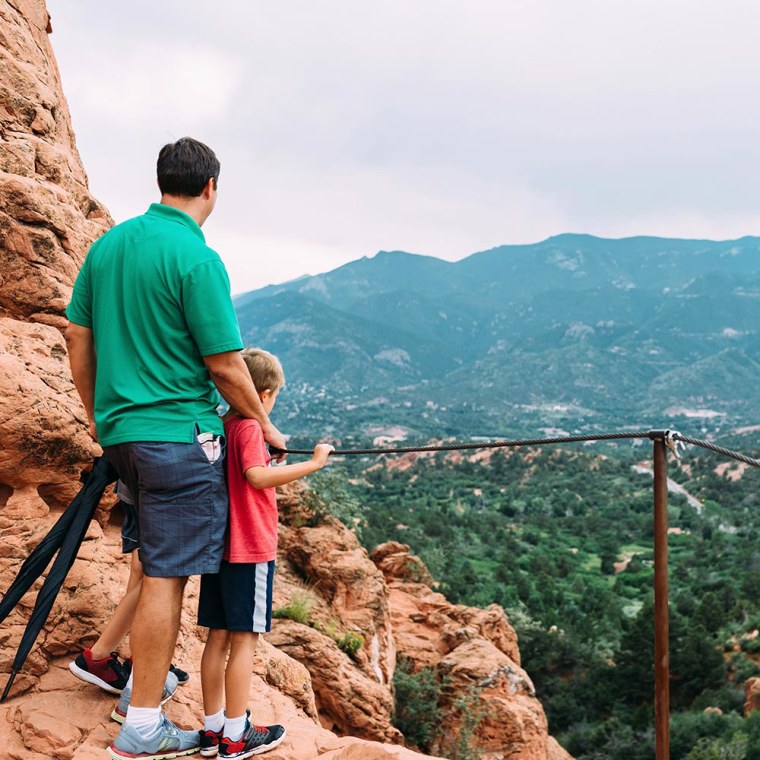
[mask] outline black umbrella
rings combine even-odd
[[[0,702],[5,702],[15,677],[25,662],[27,656],[48,616],[62,584],[74,562],[90,522],[107,486],[119,477],[103,456],[95,459],[93,468],[82,488],[56,523],[24,562],[17,576],[0,603],[0,624],[6,618],[33,584],[42,574],[53,556],[58,552],[54,562],[40,590],[13,663],[11,674],[1,697]]]

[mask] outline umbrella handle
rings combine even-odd
[[[0,704],[5,702],[11,687],[18,672],[18,670],[14,668],[11,672],[9,679],[6,685],[1,698],[0,699]]]

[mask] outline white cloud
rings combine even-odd
[[[389,0],[381,3],[299,0],[277,3],[170,0],[108,4],[91,0],[48,0],[55,31],[53,37],[81,151],[94,191],[118,218],[141,212],[155,196],[153,171],[159,147],[187,133],[212,144],[222,160],[220,203],[208,227],[222,243],[236,291],[325,269],[382,248],[411,250],[452,259],[498,244],[535,241],[564,230],[609,235],[647,234],[732,238],[759,231],[754,188],[760,169],[760,145],[752,125],[760,122],[760,101],[752,97],[760,70],[760,55],[756,42],[760,4],[739,0],[696,4],[690,0],[640,0],[634,4],[595,0]],[[267,249],[266,259],[252,266],[250,251]]]
[[[102,129],[149,131],[157,123],[164,129],[181,136],[189,126],[196,129],[230,118],[236,92],[240,86],[241,66],[235,58],[218,49],[206,46],[199,47],[178,43],[139,42],[122,49],[117,56],[101,41],[101,63],[96,70],[75,69],[67,78],[66,89],[68,98],[77,105],[79,119],[95,118]]]

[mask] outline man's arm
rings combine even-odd
[[[241,416],[257,420],[261,426],[266,442],[279,449],[286,449],[285,439],[279,431],[270,421],[263,407],[244,361],[239,351],[231,351],[202,357],[213,381],[221,395]]]
[[[94,440],[98,441],[94,413],[94,397],[96,366],[96,356],[92,329],[70,322],[66,328],[65,335],[71,371],[75,386],[83,403],[88,418],[90,434]]]

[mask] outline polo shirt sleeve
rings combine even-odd
[[[239,423],[238,434],[238,449],[240,453],[241,468],[243,473],[250,468],[260,466],[268,466],[270,458],[265,444],[265,440],[260,425],[255,420],[247,419]]]
[[[89,265],[90,259],[88,255],[76,279],[73,290],[71,300],[66,310],[66,315],[69,321],[76,324],[87,328],[92,329],[92,301],[91,297]]]
[[[230,282],[225,268],[220,259],[200,263],[183,277],[181,296],[183,310],[190,332],[202,356],[232,351],[242,350],[243,346],[238,323],[230,294]]]

